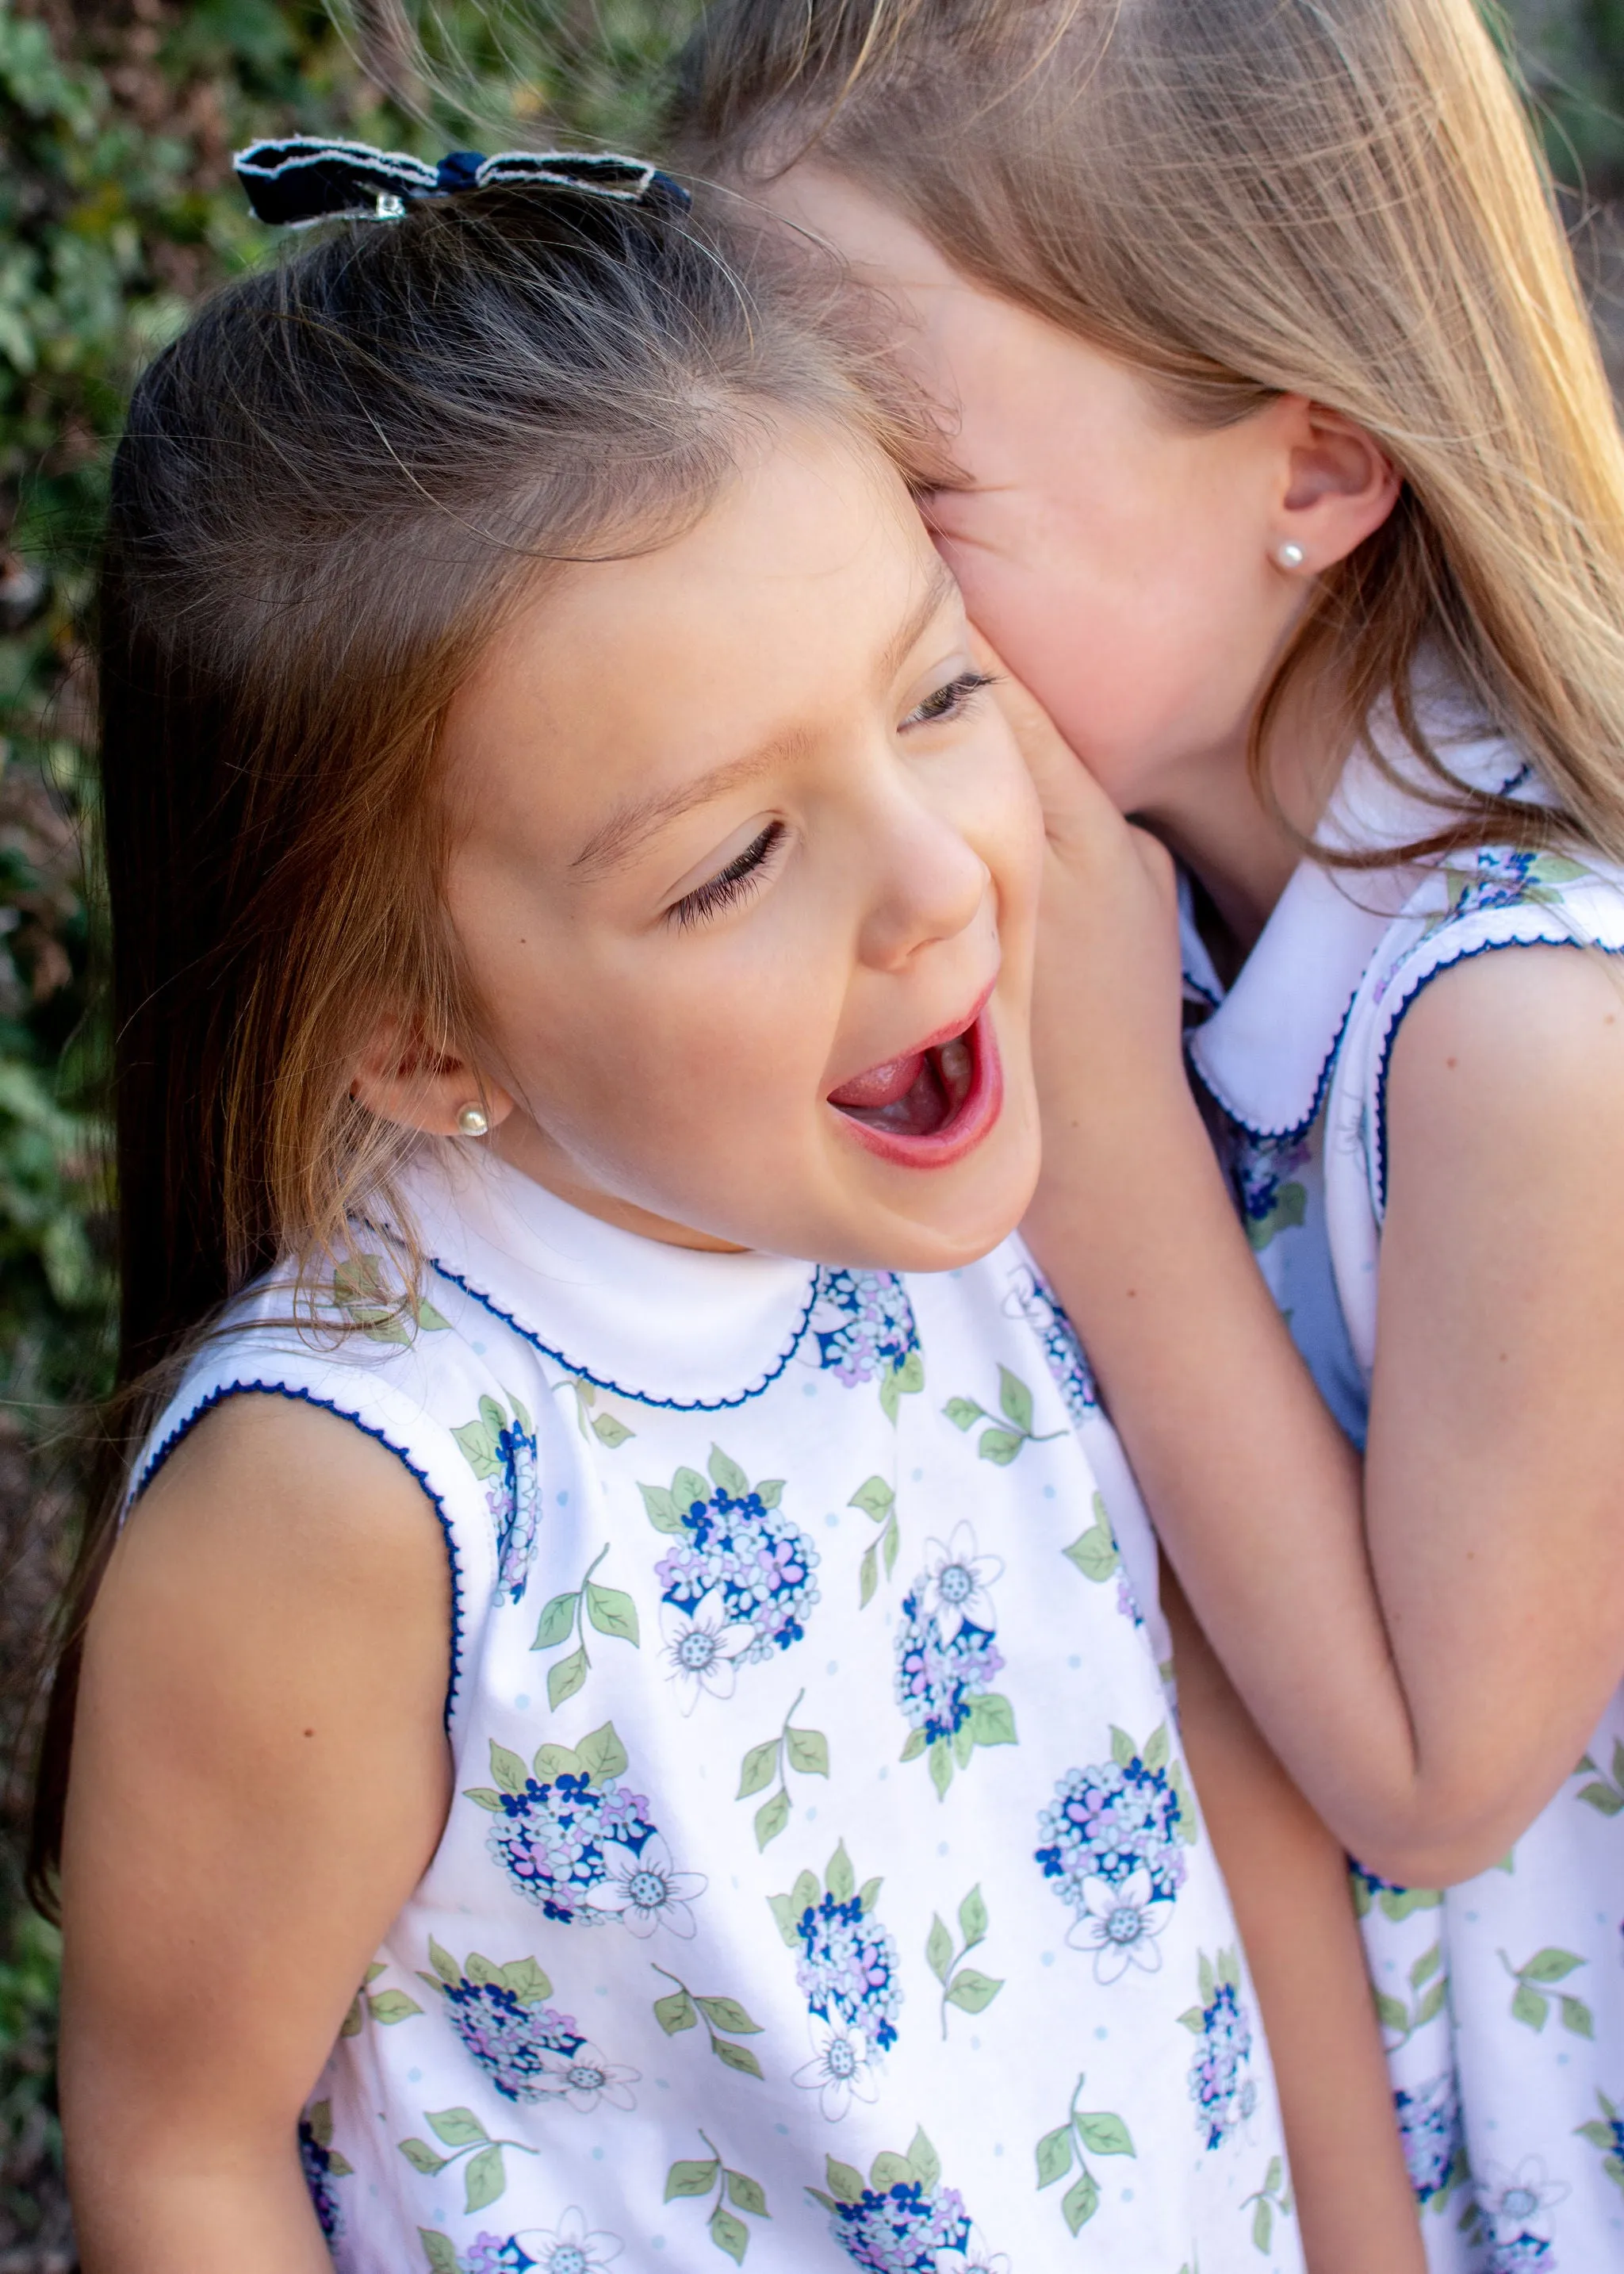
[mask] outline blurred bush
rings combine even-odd
[[[417,11],[417,43],[398,0],[353,0],[348,11],[253,0],[0,0],[0,2274],[65,2274],[73,2259],[61,2189],[53,2087],[54,1937],[19,1901],[21,1781],[3,1774],[25,1730],[31,1659],[57,1586],[75,1500],[68,1404],[104,1384],[109,1362],[110,1284],[94,1102],[98,1036],[87,982],[95,930],[83,878],[94,860],[87,758],[92,697],[79,647],[109,447],[132,373],[175,332],[199,291],[269,250],[229,179],[229,152],[257,133],[339,132],[435,156],[447,147],[533,145],[543,133],[634,147],[649,140],[665,59],[696,11],[696,0],[432,0]],[[1624,0],[1522,0],[1514,17],[1559,171],[1604,196],[1624,192]]]

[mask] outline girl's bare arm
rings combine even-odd
[[[1258,1272],[1182,1070],[1177,956],[1165,855],[1124,825],[1035,712],[1020,706],[1021,731],[1051,816],[1039,1062],[1046,1120],[1047,1167],[1027,1233],[1088,1346],[1167,1548],[1205,1629],[1285,1766],[1341,1840],[1386,1878],[1431,1886],[1469,1877],[1502,1855],[1569,1773],[1624,1666],[1624,1006],[1610,968],[1567,949],[1532,949],[1468,962],[1430,983],[1401,1030],[1388,1088],[1390,1185],[1368,1457],[1362,1465],[1325,1409]]]
[[[281,1399],[245,1395],[212,1412],[177,1451],[132,1514],[91,1619],[77,1721],[64,1867],[64,1932],[62,2090],[73,2206],[85,2274],[329,2274],[330,2261],[300,2174],[297,2122],[375,1946],[432,1855],[448,1802],[448,1762],[441,1721],[449,1659],[449,1579],[440,1525],[425,1496],[393,1455],[331,1413]]]

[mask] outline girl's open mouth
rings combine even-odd
[[[838,1111],[866,1148],[893,1163],[912,1167],[943,1167],[960,1159],[984,1138],[998,1118],[1003,1100],[1002,1070],[985,999],[967,1027],[924,1042],[913,1051],[868,1069],[829,1094],[827,1102]]]

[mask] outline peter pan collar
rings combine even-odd
[[[714,1409],[742,1404],[761,1391],[790,1364],[808,1325],[818,1275],[811,1264],[755,1252],[728,1254],[677,1247],[647,1239],[584,1214],[487,1151],[447,1140],[425,1147],[402,1181],[402,1196],[434,1276],[520,1334],[568,1375],[643,1402],[686,1409]]]
[[[1320,1110],[1351,1003],[1381,938],[1417,888],[1415,864],[1364,871],[1337,870],[1304,858],[1291,877],[1234,983],[1189,1041],[1190,1056],[1203,1082],[1230,1118],[1258,1137],[1289,1139],[1305,1133]],[[1372,851],[1396,847],[1438,829],[1441,812],[1389,719],[1372,734],[1392,764],[1410,766],[1409,781],[1390,780],[1363,749],[1350,757],[1316,836],[1329,850]],[[1421,707],[1424,730],[1453,776],[1498,795],[1518,790],[1530,770],[1512,745],[1474,722],[1458,697],[1436,696]],[[1212,1000],[1216,977],[1189,918],[1185,901],[1185,991]]]

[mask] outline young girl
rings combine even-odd
[[[1415,2186],[1438,2268],[1596,2270],[1624,2262],[1624,505],[1619,433],[1547,192],[1508,80],[1469,0],[1160,0],[795,5],[736,0],[694,54],[686,101],[689,146],[846,251],[907,311],[910,351],[955,404],[966,483],[933,508],[973,614],[1120,809],[1144,817],[1184,864],[1185,988],[1198,1100],[1179,1068],[1178,977],[1149,869],[1034,724],[1056,855],[1040,1063],[1056,1145],[1031,1230],[1084,1337],[1192,1605],[1282,1759],[1349,1847]],[[1246,1241],[1214,1166],[1204,1110],[1232,1179]]]
[[[626,162],[449,159],[436,172],[351,147],[291,143],[245,162],[262,213],[366,219],[217,298],[141,383],[117,461],[104,605],[106,825],[116,936],[127,1373],[164,1382],[85,1635],[64,1855],[65,2117],[86,2274],[206,2269],[458,2274],[735,2263],[776,2269],[1300,2268],[1267,2052],[1162,1689],[1154,1548],[1073,1335],[1011,1234],[1038,1169],[1027,1005],[1041,835],[1036,802],[909,493],[940,467],[931,426],[871,362],[828,295],[742,277],[663,177]],[[1327,1921],[1324,2030],[1360,2140],[1380,2102],[1380,2055]],[[1324,2264],[1402,2265],[1379,2147],[1356,2171],[1392,2248],[1337,2250]]]

